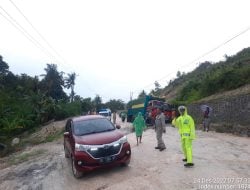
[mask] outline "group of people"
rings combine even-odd
[[[187,167],[192,167],[194,164],[192,158],[192,142],[195,138],[195,126],[193,118],[187,113],[187,108],[184,106],[179,106],[178,109],[180,116],[176,117],[174,117],[172,121],[172,125],[178,128],[181,140],[181,144],[182,150],[184,155],[183,162],[185,162],[184,166]],[[154,148],[162,151],[166,149],[166,146],[163,140],[162,136],[164,132],[165,128],[165,116],[163,112],[164,110],[161,108],[157,108],[157,115],[155,119],[155,130],[156,132],[157,146]],[[141,143],[142,138],[142,134],[146,126],[144,119],[141,113],[139,112],[133,123],[133,127],[135,128],[135,132],[136,136],[137,144]]]

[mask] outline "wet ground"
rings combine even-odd
[[[138,147],[136,141],[134,133],[127,135],[132,148],[132,156],[130,165],[127,167],[119,167],[93,172],[80,179],[75,179],[71,172],[70,161],[64,157],[63,144],[62,139],[54,142],[39,145],[28,149],[27,151],[31,151],[44,150],[44,153],[35,158],[17,165],[13,165],[0,171],[0,189],[9,190],[17,189],[30,190],[36,189],[55,190],[81,189],[92,190],[129,190],[144,189],[161,190],[168,189],[172,190],[191,189],[250,189],[250,138],[238,137],[228,134],[223,134],[212,132],[207,133],[201,131],[197,131],[197,139],[193,143],[193,150],[195,167],[191,168],[184,168],[182,160],[183,156],[180,150],[180,140],[177,130],[168,125],[163,138],[168,149],[161,152],[154,149],[156,142],[155,133],[153,129],[148,129],[144,132],[142,142]],[[132,124],[119,122],[123,125],[121,130],[125,133],[129,133]]]

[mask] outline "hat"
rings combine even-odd
[[[185,110],[185,106],[179,106],[178,109],[180,112],[184,112]]]

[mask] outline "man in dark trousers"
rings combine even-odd
[[[204,131],[208,131],[207,132],[209,131],[210,119],[210,108],[207,106],[203,116],[203,121]]]

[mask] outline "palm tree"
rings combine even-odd
[[[64,83],[63,76],[64,73],[62,72],[58,72],[56,64],[47,64],[47,68],[43,69],[46,71],[46,74],[40,76],[44,76],[44,78],[41,82],[41,85],[44,92],[46,92],[46,95],[51,97],[56,100],[65,99],[67,98],[67,96],[63,90]]]
[[[74,88],[75,84],[76,74],[74,71],[73,73],[67,74],[68,76],[65,80],[65,86],[68,90],[70,87],[71,91],[70,96],[71,102],[73,102],[74,96],[75,95]]]

